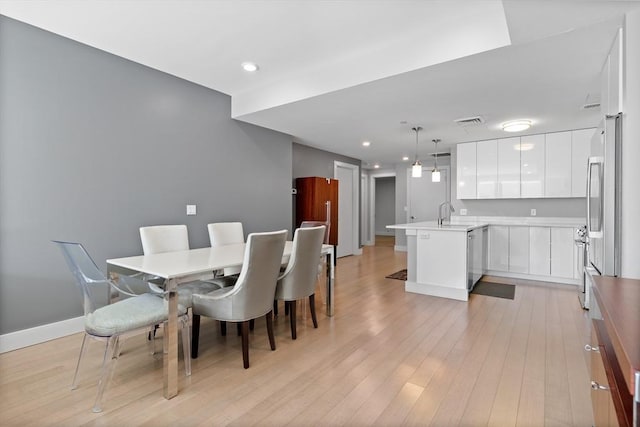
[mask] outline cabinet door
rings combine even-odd
[[[477,199],[476,190],[476,142],[471,143],[465,143],[457,144],[457,199]]]
[[[497,198],[520,198],[520,137],[511,138],[499,139],[497,144],[498,146],[498,191]]]
[[[530,227],[529,230],[530,243],[529,254],[529,273],[532,274],[550,276],[550,242],[551,240],[549,227]]]
[[[497,140],[490,140],[488,141],[480,141],[476,143],[477,150],[476,154],[477,176],[477,199],[492,199],[496,198],[497,190]]]
[[[544,183],[545,179],[545,134],[540,134],[521,137],[520,151],[521,161],[521,198],[537,198],[544,197],[545,193]]]
[[[492,226],[489,227],[489,261],[488,259],[489,266],[489,270],[502,271],[509,271],[509,226]]]
[[[545,178],[545,197],[571,197],[571,131],[559,132],[546,134]]]
[[[551,276],[556,277],[573,278],[574,274],[574,258],[573,260],[574,251],[573,228],[561,227],[553,227],[551,230]]]
[[[594,128],[585,129],[572,131],[571,160],[572,160],[571,169],[571,197],[586,197],[586,187],[587,167],[591,140],[596,132]]]
[[[529,269],[529,227],[523,226],[513,226],[509,228],[509,272],[528,273]]]

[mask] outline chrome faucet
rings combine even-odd
[[[448,217],[449,221],[450,221],[452,212],[456,212],[451,202],[447,201],[445,201],[439,205],[438,212],[438,226],[442,226],[444,219]],[[444,216],[442,214],[442,208],[448,205],[449,208]]]

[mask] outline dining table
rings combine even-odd
[[[137,275],[142,274],[156,277],[163,280],[168,304],[168,319],[163,336],[165,352],[163,359],[163,394],[166,399],[170,399],[178,394],[178,302],[177,289],[180,284],[197,280],[206,280],[214,277],[214,273],[228,267],[242,266],[246,243],[240,243],[227,245],[153,254],[110,259],[106,260],[108,276],[113,280],[117,280],[119,275]],[[326,259],[326,316],[334,316],[335,253],[334,246],[323,244],[321,253]],[[287,263],[292,251],[292,242],[287,240],[283,254],[283,263]]]

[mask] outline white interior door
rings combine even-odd
[[[354,254],[353,235],[354,226],[353,221],[354,206],[353,205],[353,173],[351,169],[340,166],[335,166],[336,178],[339,182],[338,211],[338,234],[337,257],[341,257]]]
[[[445,201],[450,201],[450,170],[448,166],[439,167],[441,174],[441,178],[440,182],[431,182],[431,168],[424,167],[421,179],[411,177],[411,169],[408,170],[408,222],[416,222],[437,220],[438,216],[438,208],[441,203]]]

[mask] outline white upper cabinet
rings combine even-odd
[[[623,110],[622,102],[623,101],[622,94],[623,89],[622,86],[622,44],[621,28],[617,34],[603,67],[601,81],[601,111],[605,114],[614,115]]]
[[[457,199],[476,199],[476,178],[477,174],[476,163],[476,145],[475,141],[470,143],[465,143],[457,144]]]
[[[572,131],[551,133],[546,134],[545,179],[545,197],[571,197],[572,182],[571,181],[571,170],[572,160],[571,156],[572,140]]]
[[[497,143],[498,151],[498,175],[498,182],[496,198],[520,198],[520,142],[520,136],[511,138],[499,139]]]
[[[545,196],[545,134],[540,134],[521,137],[520,151],[521,161],[521,198],[540,198]]]
[[[499,139],[457,144],[457,199],[542,198],[556,198],[585,197],[587,165],[589,154],[596,129],[590,128],[577,130]]]
[[[572,131],[571,166],[571,197],[586,197],[586,188],[587,166],[591,141],[595,132],[593,128]]]
[[[477,199],[492,199],[496,198],[497,192],[497,140],[490,140],[486,141],[480,141],[476,143],[477,187]]]

